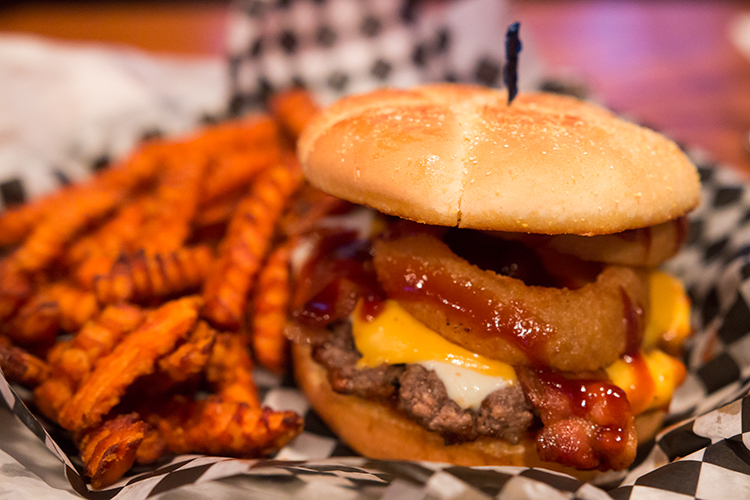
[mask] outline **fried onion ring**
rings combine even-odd
[[[374,263],[378,279],[390,298],[398,300],[405,309],[417,319],[449,340],[479,354],[515,365],[541,365],[574,372],[600,369],[615,361],[626,349],[640,344],[645,322],[645,309],[649,303],[648,273],[640,269],[620,266],[606,266],[595,281],[575,290],[527,285],[517,279],[482,270],[454,254],[447,245],[434,236],[422,234],[391,240],[379,240],[374,243]]]
[[[577,257],[582,260],[629,266],[657,266],[674,256],[684,243],[688,230],[688,223],[685,216],[654,226],[630,230],[614,234],[590,236],[564,234],[552,236],[502,232],[492,233],[503,239],[520,241],[532,248],[553,250],[560,253]]]

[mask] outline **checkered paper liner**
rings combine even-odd
[[[637,499],[656,498],[724,498],[750,489],[750,425],[750,399],[745,397],[750,381],[750,192],[729,170],[718,168],[704,155],[694,152],[693,159],[699,167],[703,183],[703,205],[691,215],[691,235],[684,251],[667,266],[686,283],[694,305],[694,325],[698,334],[690,342],[687,353],[688,377],[673,399],[668,420],[672,425],[639,451],[638,465],[625,474],[613,475],[606,489],[549,471],[516,467],[459,467],[439,464],[381,461],[358,457],[329,431],[291,382],[258,370],[256,377],[264,403],[277,409],[292,409],[305,416],[305,431],[271,460],[245,460],[198,456],[178,456],[160,467],[129,476],[112,487],[98,492],[89,491],[77,457],[65,455],[70,445],[58,429],[36,419],[13,388],[0,375],[0,394],[16,416],[63,462],[65,473],[75,491],[90,499],[144,499],[182,487],[240,474],[257,482],[254,493],[268,489],[269,495],[302,496],[314,491],[327,498],[531,498]],[[229,62],[233,82],[231,108],[235,113],[255,106],[273,90],[303,83],[325,103],[343,94],[385,85],[405,86],[425,81],[458,80],[498,86],[500,81],[504,27],[496,22],[505,14],[496,0],[466,0],[451,3],[448,12],[434,7],[441,2],[312,0],[270,2],[250,0],[241,4],[233,23]],[[7,202],[23,201],[26,190],[22,179],[0,179],[0,196]],[[527,42],[521,57],[522,87],[538,86]],[[493,17],[494,32],[476,25]]]

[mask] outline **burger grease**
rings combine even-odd
[[[596,105],[551,94],[520,94],[509,107],[506,92],[470,86],[442,84],[406,90],[384,90],[343,99],[316,117],[301,136],[297,149],[306,176],[314,187],[353,203],[348,213],[324,221],[307,241],[308,257],[298,267],[292,335],[296,378],[318,413],[345,442],[362,454],[375,458],[428,460],[468,465],[506,464],[550,467],[565,471],[623,469],[634,459],[637,442],[655,434],[674,390],[684,378],[684,367],[675,356],[689,331],[689,303],[679,282],[655,268],[678,251],[686,236],[685,214],[699,204],[699,179],[695,168],[675,144],[655,132],[621,120]]]

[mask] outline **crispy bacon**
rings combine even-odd
[[[535,408],[539,411],[544,426],[537,436],[537,450],[541,459],[581,469],[620,470],[628,467],[635,457],[637,438],[633,415],[625,393],[619,388],[605,380],[587,379],[572,379],[554,371],[517,367],[517,374],[525,394]]]

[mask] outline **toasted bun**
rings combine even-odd
[[[319,114],[305,130],[297,146],[305,174],[313,185],[331,194],[396,216],[429,224],[504,231],[549,234],[606,234],[659,224],[684,214],[699,204],[699,179],[695,168],[675,144],[659,134],[620,119],[600,107],[568,97],[549,94],[521,94],[508,107],[506,91],[463,85],[440,84],[405,90],[388,89],[346,98]]]
[[[410,460],[449,463],[468,466],[503,465],[541,467],[567,473],[585,481],[590,481],[602,475],[600,471],[582,471],[547,462],[541,462],[537,454],[535,439],[531,434],[515,445],[502,440],[483,437],[473,442],[447,446],[438,434],[428,431],[389,406],[379,402],[335,393],[328,382],[325,369],[312,360],[308,346],[293,345],[292,354],[296,380],[318,414],[337,435],[354,450],[367,457],[379,459]],[[637,417],[636,422],[639,442],[647,441],[659,430],[665,413],[653,411]]]

